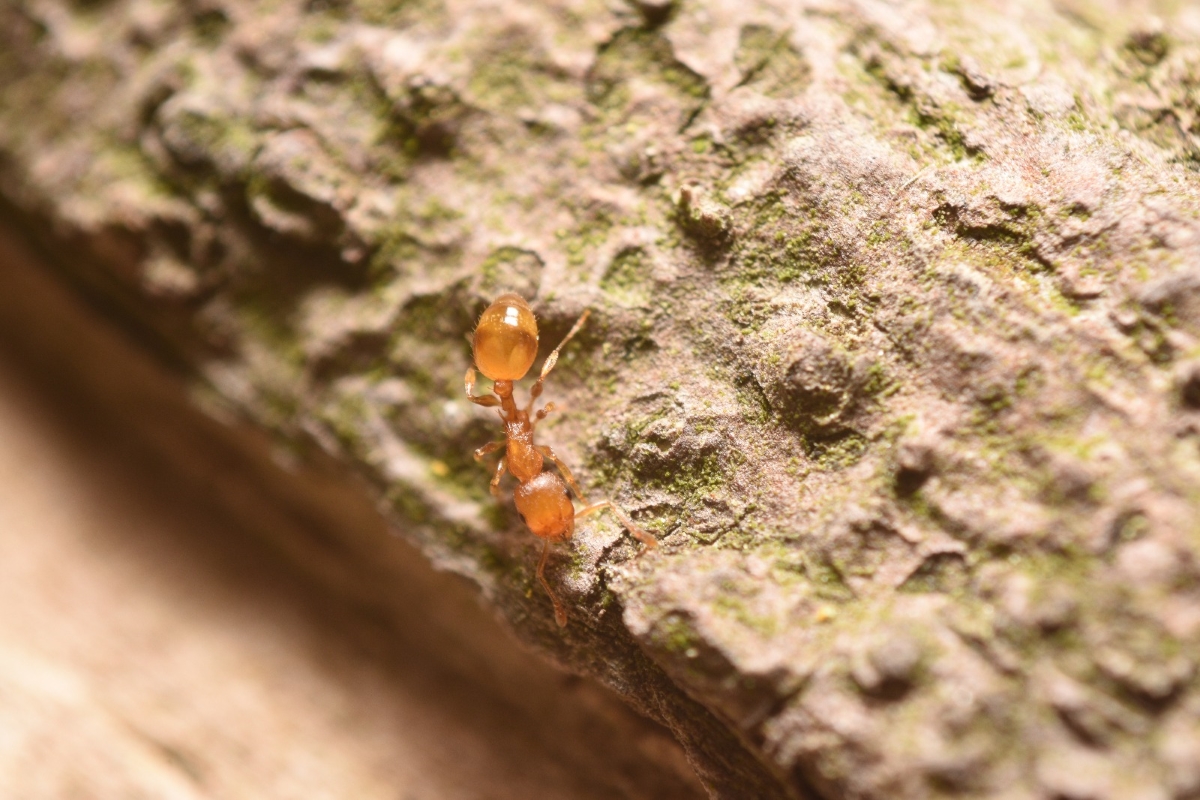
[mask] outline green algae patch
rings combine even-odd
[[[704,79],[677,59],[668,39],[660,33],[639,28],[626,28],[619,31],[599,49],[596,60],[588,75],[587,98],[609,119],[619,119],[626,122],[644,117],[649,121],[654,118],[649,110],[635,110],[630,106],[634,96],[631,86],[632,81],[651,82],[675,108],[675,129],[683,129],[707,102],[710,89]]]
[[[739,43],[733,60],[741,75],[740,85],[749,86],[769,97],[794,97],[806,88],[811,79],[811,69],[801,53],[790,41],[790,30],[778,30],[769,26],[753,24],[744,26],[739,33]]]
[[[645,251],[640,248],[627,248],[616,254],[600,282],[601,290],[616,303],[624,307],[639,307],[647,305],[651,298],[653,285],[650,278],[650,266]]]

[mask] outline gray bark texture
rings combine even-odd
[[[0,8],[0,199],[63,276],[187,380],[195,403],[210,415],[264,434],[287,471],[354,474],[394,529],[440,568],[468,577],[521,640],[569,670],[598,678],[676,734],[712,795],[735,798],[1200,798],[1200,12],[1183,4],[1095,2],[654,1],[232,0],[11,0]],[[497,419],[462,396],[473,319],[504,289],[531,298],[547,354],[585,308],[594,314],[552,373],[546,396],[565,409],[538,429],[596,497],[613,497],[661,542],[644,557],[614,519],[590,516],[548,570],[571,612],[562,631],[533,575],[540,549],[508,502],[489,496],[490,464],[475,464],[470,451],[500,435]],[[345,526],[342,545],[366,556],[385,539]]]

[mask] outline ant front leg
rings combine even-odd
[[[541,445],[534,445],[536,451],[555,465],[580,502],[586,506],[587,502],[578,484],[571,471],[565,464],[549,446]]]
[[[642,555],[647,550],[657,548],[658,544],[652,535],[637,526],[623,509],[608,500],[604,500],[581,510],[575,514],[575,519],[606,509],[610,509],[626,529],[643,544],[644,548],[638,555]]]
[[[487,407],[495,407],[501,405],[500,399],[493,395],[476,396],[474,393],[476,380],[476,370],[472,367],[466,371],[464,378],[464,384],[466,395],[468,400],[475,404]]]
[[[491,442],[476,449],[473,453],[474,460],[479,461],[488,455],[505,446],[506,440],[500,440]]]

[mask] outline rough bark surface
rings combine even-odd
[[[1200,13],[1147,3],[603,2],[498,3],[481,0],[196,2],[19,0],[0,11],[0,197],[74,281],[191,379],[199,405],[267,432],[288,464],[339,463],[367,478],[384,514],[436,564],[469,577],[523,639],[570,669],[598,677],[676,732],[711,791],[723,797],[1193,798],[1200,794],[1200,265]],[[497,435],[497,421],[461,397],[472,319],[503,288],[533,299],[546,353],[585,307],[594,317],[560,362],[547,395],[570,411],[540,429],[594,494],[615,496],[662,544],[645,559],[611,519],[588,521],[550,569],[573,613],[562,632],[532,574],[538,550],[507,503],[495,503],[469,451]]]

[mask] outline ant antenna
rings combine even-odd
[[[561,350],[581,329],[590,315],[591,310],[587,309],[582,314],[564,338],[549,355],[543,365],[538,379],[530,389],[530,401],[526,411],[532,411],[533,405],[537,398],[542,394],[544,381],[546,377],[556,365]]]

